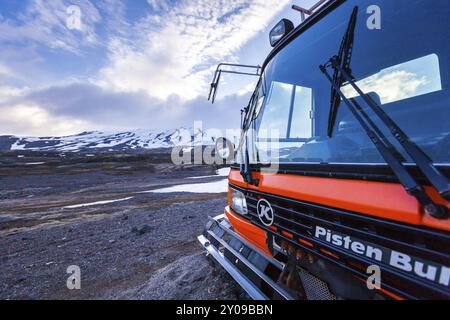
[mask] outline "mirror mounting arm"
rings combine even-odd
[[[305,16],[310,16],[326,2],[329,0],[319,0],[318,2],[309,9],[308,9],[295,5],[292,6],[292,9],[296,11],[300,12],[302,21],[303,22],[305,21],[307,17]]]
[[[261,70],[262,70],[261,66],[257,66],[237,64],[226,63],[222,63],[217,66],[213,79],[213,82],[211,83],[209,92],[208,101],[210,101],[214,104],[216,98],[217,92],[222,74],[244,75],[247,76],[254,76],[261,77]],[[249,69],[253,69],[254,72],[249,71],[245,71],[231,70],[229,68]]]

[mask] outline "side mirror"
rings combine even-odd
[[[234,153],[235,145],[229,140],[223,137],[216,139],[216,141],[215,150],[217,155],[221,158],[227,161],[230,161],[234,159]]]
[[[270,43],[272,47],[274,47],[288,34],[294,29],[294,25],[293,22],[287,19],[283,19],[271,30],[270,35]]]

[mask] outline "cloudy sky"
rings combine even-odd
[[[268,32],[281,17],[288,17],[297,25],[301,19],[290,7],[294,2],[287,0],[47,0],[0,0],[0,126],[0,134],[31,135],[68,135],[90,130],[115,131],[140,128],[153,130],[170,129],[182,126],[192,127],[195,120],[202,120],[207,127],[237,126],[239,119],[239,110],[246,104],[253,79],[228,76],[224,79],[217,104],[211,105],[205,100],[216,63],[225,61],[260,65],[269,51]],[[297,0],[296,4],[309,6],[315,0]]]

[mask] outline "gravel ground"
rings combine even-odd
[[[223,300],[236,299],[241,293],[241,291],[223,270],[214,265],[212,260],[203,253],[198,253],[181,258],[159,270],[144,284],[132,289],[116,295],[112,295],[112,298],[138,300],[157,300],[159,299],[170,300],[174,299],[179,300],[211,300],[209,299]],[[106,297],[111,298],[111,296]]]
[[[133,194],[133,198],[128,201],[68,210],[61,207],[72,204],[126,197],[130,192],[170,185],[184,180],[185,176],[203,176],[208,174],[203,167],[201,172],[158,174],[139,174],[114,176],[95,171],[83,174],[26,176],[21,179],[17,175],[1,176],[0,201],[0,299],[211,299],[237,299],[242,292],[235,283],[221,268],[213,266],[211,259],[207,258],[196,238],[202,232],[208,216],[220,214],[226,204],[226,194],[194,194],[186,193],[164,194]],[[72,265],[80,266],[81,272],[81,290],[67,290],[67,268]],[[220,178],[205,178],[194,183],[216,181]],[[102,179],[93,179],[101,175]]]

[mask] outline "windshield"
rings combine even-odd
[[[376,1],[354,1],[348,0],[294,40],[274,57],[265,70],[259,96],[265,99],[253,110],[251,127],[251,162],[308,163],[386,163],[344,103],[339,106],[333,133],[330,139],[327,132],[330,109],[330,84],[320,71],[319,66],[338,53],[353,8],[358,4],[359,10],[355,33],[353,53],[350,66],[357,85],[381,106],[406,134],[436,163],[450,163],[450,40],[450,9],[443,1],[416,0]],[[364,109],[401,153],[406,162],[412,162],[410,158],[390,135],[389,131],[369,109]],[[369,25],[374,17],[367,9],[376,5],[380,8],[379,29]],[[342,90],[348,98],[361,99],[349,84],[343,84]]]

